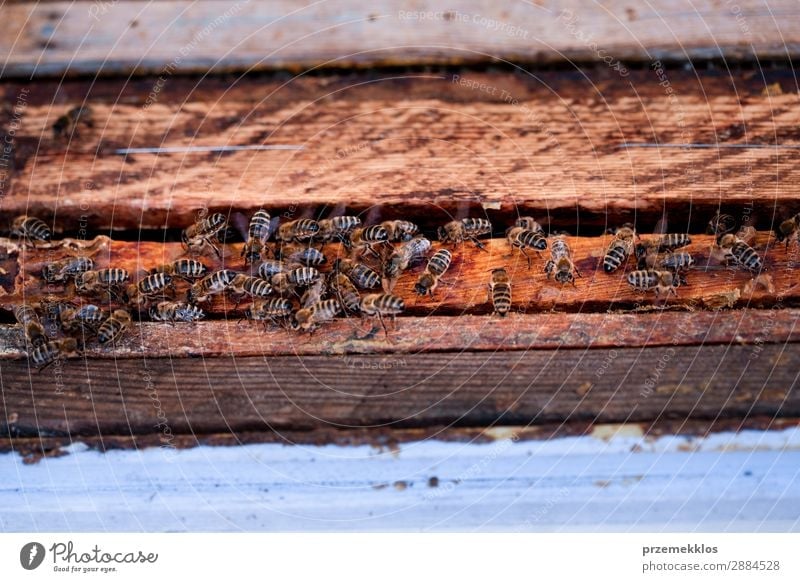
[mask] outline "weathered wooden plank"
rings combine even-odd
[[[754,245],[763,258],[766,270],[755,285],[752,274],[734,267],[725,267],[710,255],[714,237],[706,235],[693,235],[693,243],[684,249],[693,255],[697,265],[687,276],[688,285],[679,287],[676,296],[658,299],[652,291],[645,294],[635,291],[627,282],[623,269],[611,274],[604,273],[602,262],[611,237],[568,237],[574,261],[581,274],[574,285],[562,285],[548,278],[543,270],[550,251],[539,257],[534,252],[530,270],[523,255],[504,239],[485,240],[486,252],[468,242],[460,246],[444,245],[453,250],[453,261],[434,297],[421,297],[414,292],[414,286],[426,263],[421,260],[401,276],[392,292],[405,300],[406,314],[418,316],[486,314],[493,310],[487,293],[491,269],[504,266],[512,277],[512,307],[515,312],[532,313],[552,310],[586,313],[614,310],[643,311],[670,307],[695,311],[740,307],[780,309],[800,305],[800,294],[796,266],[800,260],[800,247],[776,244],[770,234],[760,233]],[[60,247],[53,249],[24,249],[21,257],[12,257],[2,263],[9,274],[0,278],[6,295],[0,295],[0,305],[9,311],[22,302],[34,304],[47,294],[74,299],[73,289],[44,283],[41,274],[43,264],[71,254]],[[95,259],[97,268],[116,267],[128,269],[134,282],[144,276],[148,270],[185,255],[180,243],[132,242],[114,241],[105,246],[97,245]],[[228,296],[218,296],[205,307],[214,317],[239,319],[250,302],[244,299],[237,307]],[[201,258],[212,271],[223,267],[245,272],[239,243],[225,246],[222,262],[211,256]],[[319,270],[328,272],[337,256],[347,256],[339,244],[325,247],[328,263]],[[179,281],[176,285],[176,297],[185,300],[189,284]],[[352,321],[337,328],[344,336],[356,334]],[[380,271],[380,263],[364,258],[372,267]],[[634,270],[636,261],[630,258],[627,270]],[[419,330],[412,326],[408,340]],[[287,337],[282,332],[269,337]],[[444,246],[436,241],[434,250]],[[793,323],[787,315],[785,325]]]
[[[217,357],[225,355],[273,357],[277,356],[336,355],[345,359],[353,355],[384,354],[388,359],[405,354],[448,352],[462,349],[477,352],[701,345],[751,345],[754,349],[763,344],[787,344],[800,342],[800,309],[772,310],[743,309],[734,311],[681,313],[673,312],[625,314],[551,313],[524,315],[513,314],[504,319],[485,316],[436,317],[401,317],[396,329],[390,328],[388,339],[381,333],[372,332],[356,319],[340,320],[328,325],[312,337],[277,328],[266,331],[259,325],[232,321],[206,321],[193,324],[167,324],[145,323],[138,325],[114,349],[100,348],[90,344],[84,353],[88,359],[154,358]],[[17,326],[1,325],[0,330],[0,359],[26,359],[26,348],[21,330]],[[81,366],[81,360],[77,359],[68,365]]]
[[[390,357],[364,355],[354,359],[332,356],[233,357],[224,355],[213,359],[149,359],[87,360],[32,374],[24,360],[2,361],[3,406],[0,431],[20,436],[159,433],[167,440],[172,434],[288,429],[301,430],[324,426],[347,428],[384,426],[421,427],[436,425],[483,426],[497,424],[522,425],[561,422],[641,422],[663,417],[677,420],[762,415],[781,417],[800,416],[800,393],[794,388],[797,380],[797,344],[789,345],[664,347],[633,349],[572,350],[478,353],[400,354]]]
[[[21,118],[9,113],[7,124],[16,123],[13,154],[14,180],[6,189],[2,209],[9,213],[32,212],[52,220],[56,229],[74,232],[82,225],[93,230],[181,228],[194,220],[198,208],[251,211],[263,205],[276,213],[315,214],[327,205],[389,218],[407,214],[429,224],[444,222],[448,215],[484,212],[498,223],[530,211],[559,229],[592,233],[620,222],[636,220],[643,233],[667,210],[674,230],[699,231],[720,205],[739,216],[750,215],[762,229],[800,209],[796,199],[800,155],[796,82],[789,69],[725,74],[650,69],[631,73],[624,81],[602,70],[587,76],[564,73],[503,73],[357,74],[290,79],[207,80],[199,82],[168,78],[151,104],[149,94],[161,81],[152,78],[129,84],[43,83],[30,88]],[[50,127],[57,117],[85,99],[95,110],[95,127],[70,141],[52,139]],[[178,148],[301,145],[303,150],[202,152],[114,155],[118,149],[144,146]],[[23,85],[6,85],[9,103],[15,103]]]
[[[771,0],[768,6],[758,0],[743,0],[727,6],[710,1],[656,0],[640,7],[618,0],[593,5],[574,0],[501,6],[486,0],[461,0],[446,6],[430,1],[410,4],[384,0],[366,5],[353,0],[298,5],[292,2],[163,0],[146,4],[132,0],[97,2],[83,0],[75,2],[13,3],[5,7],[0,30],[0,52],[8,55],[1,71],[3,76],[156,73],[166,68],[170,73],[276,69],[301,70],[308,67],[341,67],[416,64],[443,64],[505,61],[546,63],[578,61],[601,62],[624,74],[628,70],[620,61],[684,60],[699,58],[751,59],[789,58],[797,54],[800,41],[797,4],[789,0]]]

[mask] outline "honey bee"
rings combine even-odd
[[[659,260],[660,260],[657,241],[651,239],[638,243],[635,247],[635,254],[637,258],[637,265],[639,269],[652,269],[656,267]]]
[[[646,240],[636,244],[635,250],[635,254],[638,260],[638,269],[652,269],[656,268],[662,259],[661,253],[665,252],[670,253],[677,249],[691,244],[691,239],[687,234],[681,233],[673,233],[663,235],[659,238]]]
[[[42,274],[43,279],[49,283],[54,283],[63,282],[70,278],[72,278],[79,274],[94,269],[94,264],[93,260],[87,257],[71,257],[65,259],[48,263],[43,267]]]
[[[172,277],[165,273],[162,272],[149,275],[140,280],[136,286],[137,291],[142,295],[148,297],[156,296],[163,293],[166,288],[172,288],[174,291],[174,283]]]
[[[465,219],[452,221],[438,228],[437,234],[440,241],[445,243],[456,244],[460,244],[467,240],[471,240],[479,249],[486,250],[485,245],[479,241],[477,237],[490,235],[492,231],[492,226],[489,220],[481,218],[463,218]]]
[[[291,301],[288,299],[277,297],[267,299],[254,301],[252,305],[245,310],[245,316],[248,320],[255,321],[263,321],[265,325],[269,323],[275,324],[291,315],[293,306]]]
[[[405,220],[389,220],[381,223],[380,226],[386,230],[388,236],[387,239],[390,242],[406,242],[411,240],[419,232],[419,227],[412,222]]]
[[[381,282],[381,276],[376,272],[364,264],[348,259],[337,259],[334,265],[334,270],[347,276],[354,284],[363,289],[373,289],[378,287]]]
[[[320,279],[321,275],[319,271],[312,267],[300,267],[275,274],[271,279],[271,283],[273,287],[278,294],[283,295],[289,292],[294,292],[295,287],[306,287],[315,283]]]
[[[504,318],[511,309],[511,282],[507,272],[503,267],[492,270],[489,286],[489,299],[493,305],[494,313]]]
[[[421,234],[406,242],[400,244],[393,252],[384,266],[382,283],[384,291],[388,293],[393,289],[399,276],[407,269],[412,262],[422,259],[428,253],[431,248],[431,242]]]
[[[575,287],[575,276],[582,276],[574,264],[571,257],[571,250],[568,244],[564,238],[560,236],[553,239],[550,250],[551,257],[546,264],[544,270],[549,280],[552,274],[555,280],[561,284],[572,283]]]
[[[527,259],[529,270],[531,267],[531,257],[527,254],[525,249],[529,248],[539,252],[547,249],[547,240],[542,231],[528,230],[520,226],[515,226],[508,229],[506,234],[509,244],[514,248],[519,248],[522,253]]]
[[[327,287],[326,278],[320,277],[319,279],[308,287],[302,296],[300,302],[302,307],[309,307],[312,305],[321,301],[327,291]]]
[[[259,266],[257,270],[257,276],[268,281],[276,274],[280,273],[286,270],[286,266],[282,261],[276,260],[264,260]]]
[[[635,290],[644,292],[651,289],[655,290],[656,296],[660,296],[662,293],[678,295],[675,289],[679,284],[679,279],[677,275],[670,271],[648,270],[636,270],[627,274],[627,281]]]
[[[788,249],[790,242],[799,241],[798,235],[800,232],[800,212],[792,217],[782,222],[781,223],[776,231],[776,238],[779,243],[785,241],[786,249]]]
[[[247,295],[258,298],[265,298],[272,293],[272,285],[262,278],[249,276],[241,273],[235,275],[229,286],[230,291],[241,296]]]
[[[735,235],[729,233],[721,236],[718,240],[717,245],[722,254],[723,258],[728,261],[732,261],[740,267],[754,274],[758,274],[763,268],[763,263],[756,251],[745,242]]]
[[[49,340],[44,327],[41,323],[38,315],[32,307],[23,304],[15,307],[14,312],[15,318],[22,327],[25,339],[31,346],[38,347],[48,342]]]
[[[689,235],[685,233],[670,233],[663,235],[657,239],[658,250],[661,252],[671,252],[679,248],[687,246],[691,244],[691,239]]]
[[[396,316],[404,311],[405,307],[404,301],[399,297],[389,294],[368,294],[361,299],[360,309],[363,315],[370,317],[377,318],[384,330],[385,334],[389,335],[384,321],[384,317],[389,317],[393,324],[393,326],[396,330]]]
[[[181,240],[184,248],[189,252],[200,252],[206,247],[211,247],[219,258],[221,258],[221,251],[215,243],[214,239],[220,231],[227,227],[227,220],[225,215],[219,213],[215,213],[200,219],[182,231]]]
[[[95,334],[100,326],[107,318],[107,314],[97,306],[92,304],[87,304],[79,308],[69,307],[60,311],[59,316],[59,322],[61,327],[65,332],[70,334],[79,332],[83,335],[90,335]]]
[[[610,273],[621,267],[627,260],[634,249],[634,238],[637,236],[635,231],[631,225],[624,225],[615,231],[614,237],[610,244],[604,257],[603,266],[606,273]]]
[[[707,234],[712,234],[718,236],[718,237],[733,231],[736,227],[736,221],[734,217],[728,214],[722,214],[718,211],[713,218],[709,222],[706,230]]]
[[[319,223],[312,219],[299,219],[280,225],[276,235],[276,239],[281,242],[297,242],[308,241],[318,233],[320,229]]]
[[[311,267],[318,267],[327,263],[327,259],[324,254],[320,250],[313,247],[295,248],[290,247],[281,249],[281,259],[285,261],[288,265],[295,264],[299,264]]]
[[[212,273],[197,281],[191,286],[187,294],[187,301],[190,303],[201,303],[206,301],[213,295],[222,293],[230,286],[237,274],[235,271],[224,269]]]
[[[73,338],[67,338],[63,339],[49,341],[38,346],[33,349],[30,356],[33,363],[39,370],[40,372],[44,369],[62,358],[66,358],[72,356],[77,355],[78,349],[77,341]]]
[[[262,254],[266,248],[266,244],[271,234],[271,216],[263,209],[258,209],[250,219],[248,231],[248,239],[243,247],[241,255],[245,258],[245,265],[247,265],[261,260]]]
[[[357,289],[351,280],[345,274],[335,271],[330,274],[329,283],[329,287],[344,308],[351,312],[356,312],[360,311],[360,306],[361,298]]]
[[[44,327],[39,321],[31,321],[24,325],[24,334],[27,341],[34,347],[39,346],[45,343],[49,340]]]
[[[752,246],[755,242],[758,234],[758,231],[752,226],[746,226],[742,225],[735,235],[741,241],[747,244]]]
[[[360,227],[362,223],[361,219],[356,216],[339,216],[331,218],[325,219],[318,221],[319,229],[313,239],[323,242],[328,242],[335,239],[344,240],[356,228]]]
[[[292,328],[296,330],[312,333],[324,323],[333,320],[342,310],[341,304],[335,299],[327,299],[313,305],[301,309],[296,312],[292,324]]]
[[[528,216],[521,216],[515,221],[514,226],[529,231],[541,233],[543,234],[544,230],[542,226],[532,217]]]
[[[351,250],[351,257],[355,259],[367,251],[380,259],[380,254],[374,248],[375,245],[383,245],[388,244],[389,233],[382,225],[372,225],[365,227],[358,227],[351,232],[349,237],[343,240],[345,247]]]
[[[448,269],[452,259],[452,255],[450,251],[446,249],[439,249],[429,260],[425,270],[419,277],[414,287],[414,291],[421,296],[428,295],[433,296],[434,292],[438,286],[439,281],[441,277]]]
[[[11,235],[18,238],[35,247],[37,242],[47,243],[51,241],[52,237],[52,232],[48,225],[39,218],[23,215],[18,217],[13,221],[11,229]]]
[[[93,110],[87,105],[74,107],[65,114],[59,117],[52,126],[53,134],[55,139],[77,135],[77,129],[78,125],[83,125],[88,128],[94,127]]]
[[[76,274],[74,279],[77,292],[83,294],[89,294],[98,292],[104,290],[115,293],[117,289],[129,280],[129,274],[127,270],[119,268],[107,268],[109,269],[91,270]]]
[[[184,322],[189,323],[201,320],[206,316],[203,310],[196,306],[187,303],[167,301],[162,301],[151,307],[149,311],[149,316],[153,321],[168,322]]]
[[[130,314],[126,311],[122,309],[116,309],[111,314],[100,326],[97,333],[99,343],[102,345],[109,343],[113,344],[117,342],[125,331],[131,326],[132,322]]]
[[[171,263],[161,266],[151,270],[149,274],[161,273],[165,273],[173,277],[188,280],[194,280],[204,277],[207,273],[207,268],[205,264],[195,259],[182,258],[176,260]]]
[[[60,299],[62,298],[51,296],[47,296],[40,301],[39,305],[39,309],[44,313],[46,317],[55,321],[59,321],[63,312],[71,310],[74,311],[76,307],[74,303]]]
[[[691,254],[686,252],[682,252],[680,253],[670,253],[661,258],[658,264],[659,267],[667,269],[674,272],[685,272],[692,268],[695,262]]]
[[[22,304],[14,307],[14,316],[18,323],[23,326],[32,321],[39,322],[39,316],[34,308],[26,304]]]

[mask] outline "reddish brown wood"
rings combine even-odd
[[[524,256],[517,250],[513,250],[505,239],[486,240],[486,252],[469,243],[453,247],[454,260],[444,279],[449,283],[440,285],[434,298],[421,298],[414,293],[413,286],[425,265],[424,261],[410,269],[400,278],[393,292],[405,300],[408,315],[448,315],[483,314],[492,311],[488,298],[489,270],[504,265],[512,275],[513,311],[524,312],[556,311],[581,312],[625,311],[661,309],[664,305],[693,311],[737,307],[790,307],[800,303],[800,286],[795,266],[800,258],[800,246],[776,244],[769,234],[761,233],[753,245],[764,256],[765,274],[757,285],[749,273],[732,267],[727,269],[709,255],[714,238],[706,235],[693,235],[693,243],[684,250],[693,254],[698,266],[687,277],[689,285],[678,288],[678,297],[658,300],[653,292],[642,294],[634,291],[626,281],[625,273],[621,271],[609,275],[603,271],[602,260],[611,237],[572,237],[568,238],[576,265],[582,274],[574,286],[563,286],[547,278],[543,271],[548,252],[534,257],[530,271]],[[127,269],[135,280],[145,275],[147,270],[185,255],[179,243],[130,242],[116,241],[105,244],[98,238],[93,253],[98,268],[112,266]],[[71,288],[42,285],[41,269],[46,262],[68,256],[71,251],[58,247],[50,249],[23,249],[17,261],[23,265],[12,287],[10,274],[3,279],[10,294],[0,298],[0,304],[8,310],[23,301],[32,303],[49,294],[73,296]],[[212,254],[202,258],[211,269],[225,267],[244,271],[240,244],[226,246],[222,262]],[[239,319],[248,303],[243,301],[237,311],[229,298],[216,297],[207,307],[215,316]],[[340,245],[329,245],[324,249],[330,261],[322,270],[328,271],[335,257],[345,255]],[[184,300],[188,283],[178,283],[178,296]],[[19,269],[10,259],[7,269],[11,274]],[[635,260],[631,257],[627,270],[635,270]]]
[[[185,80],[169,77],[152,105],[144,107],[157,78],[127,82],[5,85],[10,109],[27,88],[26,101],[15,135],[13,161],[15,176],[3,204],[4,213],[32,212],[54,220],[55,228],[75,234],[78,230],[182,228],[194,220],[198,208],[249,213],[263,205],[276,214],[305,215],[336,207],[386,218],[411,216],[429,226],[446,221],[449,215],[486,213],[497,222],[507,222],[519,212],[532,212],[556,228],[589,233],[636,218],[642,231],[651,229],[665,208],[670,212],[672,230],[699,232],[720,204],[738,216],[754,215],[762,229],[798,210],[795,194],[798,182],[797,87],[790,69],[725,73],[650,69],[632,72],[624,80],[604,69],[587,74],[500,72],[365,73],[295,78]],[[95,127],[69,142],[52,139],[51,124],[71,107],[86,101],[95,109]],[[119,148],[241,146],[269,144],[300,145],[303,151],[244,151],[114,155]],[[16,119],[8,110],[6,126]]]

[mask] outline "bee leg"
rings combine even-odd
[[[214,251],[218,258],[218,259],[222,260],[222,254],[220,250],[217,245],[209,240],[206,240],[206,243],[209,244]]]
[[[53,365],[58,359],[58,358],[55,359],[37,368],[37,374],[41,374],[45,369]]]
[[[532,267],[532,260],[530,256],[528,255],[523,247],[520,247],[520,250],[527,260],[529,271]]]
[[[384,331],[385,337],[387,341],[389,339],[388,330],[383,317],[380,311],[377,315],[380,323]]]
[[[486,252],[488,252],[484,244],[475,237],[469,237],[470,240],[480,249]]]

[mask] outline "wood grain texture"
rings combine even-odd
[[[156,73],[166,67],[182,72],[225,71],[422,64],[482,63],[497,60],[541,63],[582,61],[587,62],[651,61],[655,59],[786,59],[797,54],[800,37],[797,3],[788,0],[742,0],[731,6],[710,1],[656,0],[645,5],[617,0],[597,5],[571,0],[499,5],[488,0],[461,0],[444,6],[434,1],[407,3],[383,0],[366,5],[354,0],[340,0],[312,3],[210,0],[198,3],[187,0],[163,0],[146,4],[132,0],[98,2],[83,0],[75,2],[13,3],[4,7],[4,18],[0,26],[0,52],[8,56],[0,73],[5,76]]]
[[[171,77],[100,83],[39,83],[28,91],[22,116],[14,117],[13,108],[24,85],[6,85],[7,125],[17,124],[9,167],[13,173],[1,209],[9,214],[29,212],[48,218],[59,232],[182,228],[193,221],[199,208],[247,213],[264,206],[275,214],[316,215],[327,206],[384,218],[408,216],[432,226],[453,216],[484,214],[498,223],[529,212],[555,228],[592,235],[626,221],[636,222],[641,232],[649,232],[666,209],[673,231],[701,232],[719,206],[741,218],[748,215],[763,229],[800,210],[796,197],[800,151],[796,81],[790,69],[762,71],[657,71],[651,68],[623,78],[604,69],[588,73],[370,72],[310,77],[183,79]],[[50,125],[71,107],[86,101],[95,109],[95,126],[69,141],[53,139]],[[133,147],[171,147],[258,146],[268,144],[303,146],[303,150],[203,152],[114,155],[116,150]]]
[[[539,258],[534,251],[530,270],[524,256],[504,239],[486,239],[484,252],[468,242],[457,246],[433,243],[433,249],[452,248],[453,260],[433,298],[421,297],[414,292],[414,285],[426,264],[424,260],[417,262],[401,276],[392,292],[406,301],[406,315],[423,316],[479,315],[493,312],[488,294],[489,270],[504,266],[512,278],[512,308],[517,314],[552,311],[590,313],[613,311],[657,311],[666,307],[691,311],[716,310],[726,308],[786,308],[800,305],[800,282],[796,266],[800,260],[800,247],[794,243],[787,249],[783,243],[776,244],[771,234],[761,233],[753,245],[762,258],[766,269],[756,285],[751,274],[734,266],[726,267],[710,255],[714,237],[706,235],[693,235],[692,244],[683,249],[693,255],[697,266],[687,274],[687,285],[679,287],[675,297],[658,298],[653,291],[645,293],[637,292],[628,284],[623,269],[608,275],[603,270],[603,257],[612,237],[568,237],[574,261],[581,274],[574,285],[562,285],[548,278],[543,269],[550,252],[545,250]],[[0,304],[7,312],[20,303],[34,304],[49,295],[72,300],[75,296],[73,288],[43,283],[41,275],[43,264],[74,254],[59,246],[51,249],[23,249],[20,256],[10,256],[3,264],[8,274],[0,278],[4,294],[0,295]],[[179,243],[112,241],[106,246],[97,244],[94,256],[96,268],[114,267],[127,269],[135,282],[149,270],[185,255]],[[240,319],[250,303],[246,298],[237,306],[230,295],[219,295],[202,307],[214,318]],[[200,257],[212,271],[222,267],[245,272],[240,244],[226,245],[222,261],[213,256]],[[348,255],[340,244],[325,246],[328,263],[319,270],[329,272],[334,259]],[[352,336],[358,335],[358,324],[351,321],[337,328]],[[176,282],[176,298],[185,301],[189,283]],[[626,268],[628,272],[636,268],[635,258],[630,258]],[[87,296],[85,300],[108,301],[100,296]],[[370,265],[380,272],[380,262],[374,261]],[[781,319],[788,325],[792,318],[782,314]],[[411,338],[418,328],[414,326],[407,337]]]
[[[572,350],[481,353],[407,354],[387,358],[373,354],[350,359],[334,356],[233,357],[225,355],[211,359],[151,359],[83,360],[33,374],[22,360],[2,361],[3,403],[1,432],[19,436],[37,436],[160,433],[167,440],[171,434],[312,429],[323,426],[339,428],[515,425],[570,422],[639,422],[665,417],[676,420],[758,416],[800,416],[800,398],[796,389],[797,357],[794,345],[672,347],[580,351]]]

